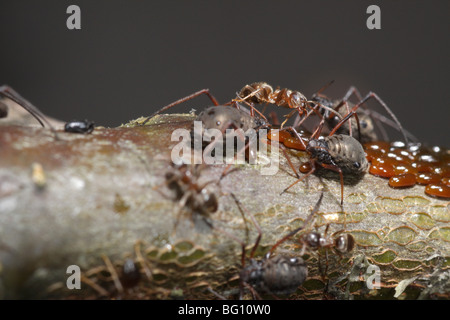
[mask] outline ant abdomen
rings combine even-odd
[[[262,82],[255,82],[242,88],[238,95],[239,98],[244,99],[248,102],[258,104],[264,103],[268,101],[273,92],[273,88],[268,83]]]

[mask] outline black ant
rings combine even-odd
[[[0,95],[7,98],[11,100],[20,106],[32,115],[39,123],[44,128],[46,124],[54,134],[55,138],[59,139],[55,129],[50,123],[47,119],[45,115],[36,107],[24,98],[12,88],[6,85],[2,85],[0,88]],[[8,113],[8,109],[4,107],[1,113],[5,118]]]
[[[68,122],[65,124],[64,129],[65,132],[74,133],[80,133],[87,134],[91,133],[94,129],[95,124],[91,121],[87,120],[81,120],[83,121],[77,120],[73,120],[75,121]]]
[[[249,264],[245,265],[246,257],[246,244],[242,241],[223,230],[219,229],[218,230],[240,243],[242,248],[241,261],[242,268],[240,272],[240,297],[242,300],[243,290],[246,286],[252,293],[254,297],[259,297],[258,292],[267,294],[278,295],[288,295],[294,293],[297,289],[306,279],[308,275],[308,270],[307,266],[302,258],[283,254],[275,255],[273,253],[277,247],[303,229],[303,226],[292,231],[287,235],[278,241],[262,259],[258,260],[254,258],[255,252],[259,245],[262,236],[262,232],[260,227],[253,215],[247,212],[251,219],[258,233],[258,235],[250,253]],[[323,197],[323,192],[311,213],[305,221],[305,226],[319,208]],[[231,194],[244,216],[244,214],[238,200],[232,192]]]

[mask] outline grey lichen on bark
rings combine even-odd
[[[181,209],[164,183],[165,173],[170,169],[170,149],[179,142],[171,142],[171,134],[175,128],[190,129],[194,115],[160,115],[144,126],[139,126],[140,118],[118,128],[97,128],[89,135],[58,132],[61,139],[56,139],[51,131],[39,127],[0,126],[0,296],[8,298],[74,298],[128,296],[134,298],[167,299],[172,298],[216,299],[209,289],[228,298],[237,296],[240,265],[240,246],[238,242],[207,226],[182,208],[178,226],[173,227]],[[450,202],[425,196],[423,186],[397,190],[389,187],[386,180],[367,174],[356,183],[346,183],[344,190],[344,206],[340,206],[340,182],[336,177],[313,175],[280,196],[281,191],[296,180],[284,158],[280,155],[280,169],[276,175],[262,176],[258,167],[247,164],[237,166],[219,182],[224,166],[209,166],[202,171],[200,182],[217,181],[206,186],[219,197],[219,210],[208,218],[213,225],[230,233],[252,246],[258,233],[248,217],[240,212],[230,193],[237,195],[246,212],[252,212],[264,232],[258,253],[259,258],[280,238],[303,223],[323,191],[324,198],[315,218],[313,228],[323,233],[326,225],[330,225],[328,235],[341,231],[352,234],[357,242],[353,252],[340,256],[331,251],[307,252],[308,278],[290,298],[395,298],[418,298],[449,297],[450,235]],[[125,259],[133,258],[143,274],[140,283],[130,291],[119,292],[104,262],[106,257],[112,262],[118,275]],[[82,271],[81,290],[70,290],[66,287],[67,269],[71,265],[78,265]],[[276,252],[299,255],[302,246],[297,235],[281,245]],[[290,153],[295,165],[306,158],[305,153]],[[369,288],[377,269],[381,287]]]

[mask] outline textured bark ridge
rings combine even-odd
[[[450,202],[425,196],[423,186],[397,190],[390,188],[386,180],[367,174],[360,181],[345,184],[343,209],[340,205],[340,183],[336,177],[312,176],[280,196],[280,191],[296,180],[282,155],[280,169],[275,176],[262,176],[257,166],[243,165],[236,167],[218,183],[208,184],[207,188],[218,195],[219,209],[209,219],[216,228],[210,229],[202,219],[191,219],[189,212],[182,211],[176,231],[174,225],[180,210],[164,182],[165,173],[170,169],[170,148],[179,142],[170,142],[173,129],[191,127],[193,115],[159,115],[146,126],[136,126],[140,119],[118,128],[97,128],[90,135],[59,133],[58,141],[48,129],[16,126],[0,126],[0,296],[4,298],[77,298],[216,299],[218,294],[228,298],[238,298],[241,244],[217,230],[224,230],[252,246],[258,233],[247,215],[242,215],[229,193],[234,193],[244,206],[244,212],[252,212],[262,229],[262,241],[256,253],[259,258],[280,238],[302,224],[324,189],[324,197],[312,227],[323,234],[326,225],[330,223],[329,235],[341,230],[352,234],[356,241],[355,250],[341,256],[332,251],[307,252],[308,278],[290,298],[306,299],[336,298],[340,299],[363,298],[405,299],[450,298]],[[134,259],[142,278],[137,285],[128,290],[122,268],[127,259]],[[69,276],[66,272],[70,264],[81,267],[81,289],[68,290],[66,283]],[[303,245],[298,241],[301,233],[279,246],[276,252],[299,255]],[[202,171],[200,181],[218,181],[224,166],[211,166]],[[291,153],[295,166],[306,156],[302,153]],[[367,286],[375,280],[379,269],[380,288]]]

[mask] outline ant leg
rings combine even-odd
[[[276,243],[272,247],[269,252],[270,256],[276,248],[281,244],[293,236],[305,227],[313,217],[318,210],[321,204],[323,197],[323,190],[316,204],[309,215],[305,220],[302,226],[298,228],[295,229],[282,238]],[[302,257],[304,253],[301,254]],[[302,253],[303,252],[303,247],[302,249]]]
[[[258,234],[257,238],[253,247],[251,251],[250,258],[251,259],[253,258],[256,250],[260,242],[262,235],[262,231],[260,227],[253,214],[246,210],[244,210],[250,217],[252,221],[252,222],[257,230]],[[243,205],[240,202],[232,192],[231,194],[232,196],[238,205],[239,208],[243,210],[241,206]]]
[[[6,85],[2,85],[0,88],[0,94],[9,99],[13,101],[27,111],[40,123],[42,127],[45,127],[44,122],[54,134],[56,139],[59,140],[56,130],[50,123],[45,115],[36,107],[23,97],[17,92],[12,88]]]
[[[315,165],[315,161],[314,159],[310,159],[310,162],[312,169],[302,177],[283,190],[280,194],[280,195],[284,193],[292,187],[306,178],[314,172],[315,172],[316,168]]]
[[[215,106],[218,106],[219,104],[215,97],[210,93],[209,89],[203,89],[201,90],[196,92],[192,94],[180,99],[175,101],[164,107],[155,112],[144,120],[141,125],[144,125],[152,118],[158,114],[171,108],[177,105],[185,102],[195,98],[203,94],[205,94],[208,96]]]

